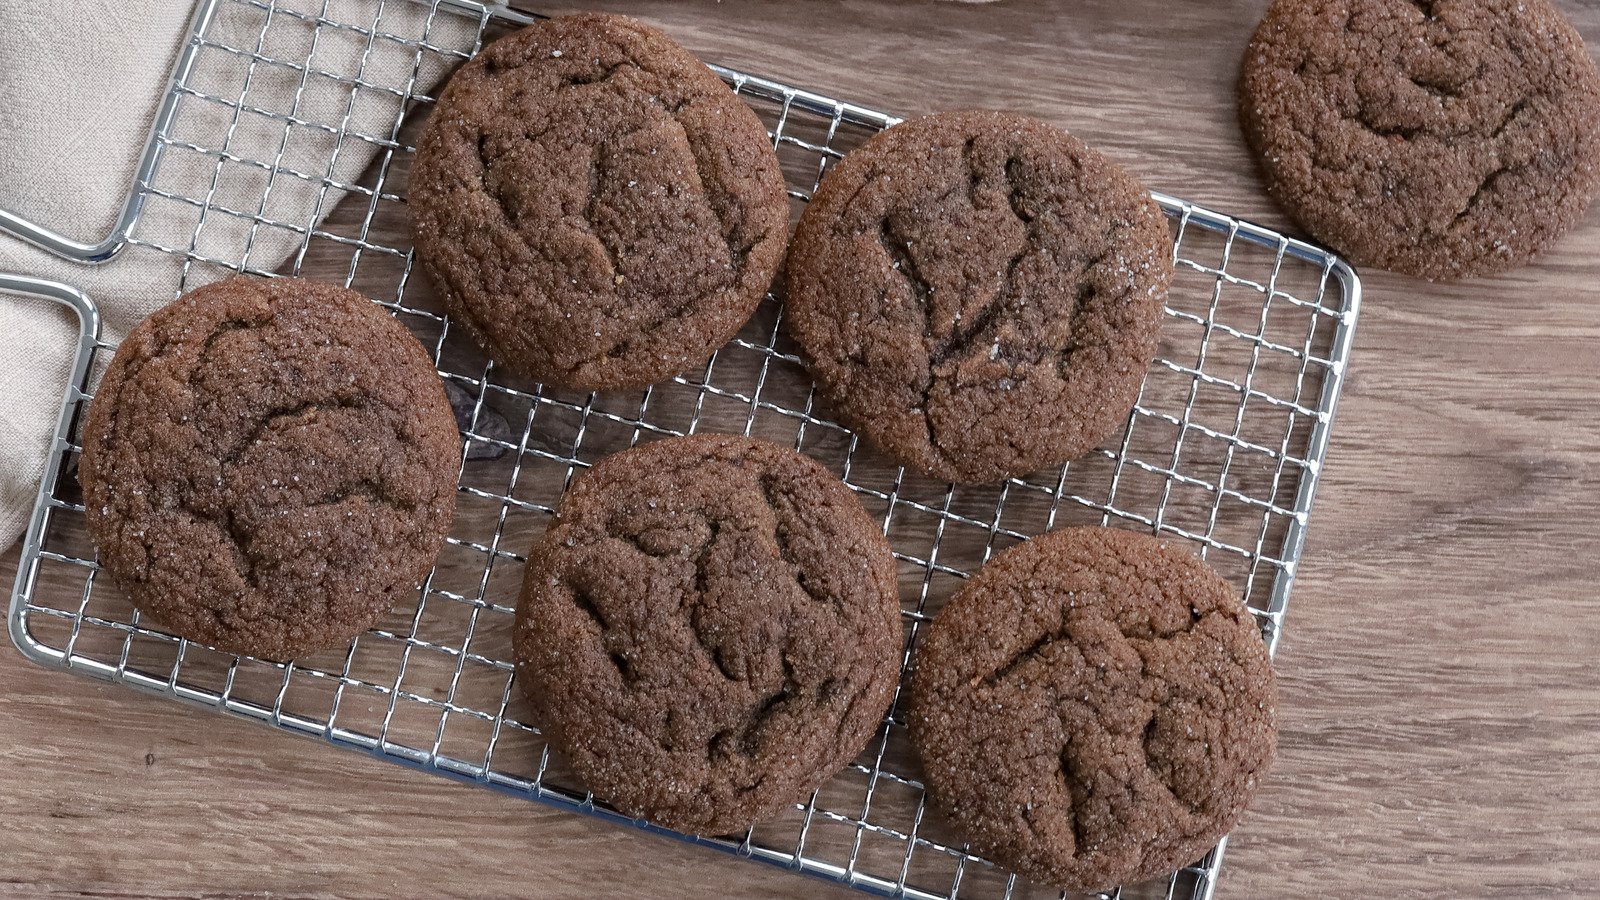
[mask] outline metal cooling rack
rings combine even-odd
[[[872,893],[920,898],[1057,896],[972,855],[926,810],[898,696],[874,742],[851,766],[782,818],[732,838],[690,838],[621,816],[587,795],[530,724],[514,684],[509,634],[526,546],[539,532],[571,475],[609,452],[659,437],[699,431],[741,432],[792,446],[823,462],[848,483],[882,524],[898,559],[909,664],[920,631],[964,577],[1001,549],[1056,526],[1109,523],[1189,542],[1241,591],[1271,648],[1277,647],[1356,324],[1361,284],[1350,267],[1319,248],[1158,193],[1172,224],[1177,267],[1159,354],[1122,432],[1107,447],[1059,469],[988,486],[939,485],[896,468],[828,418],[781,327],[781,297],[769,296],[748,325],[701,370],[637,392],[577,394],[518,380],[497,369],[442,315],[425,279],[415,278],[402,205],[417,111],[433,102],[415,83],[424,61],[458,63],[523,16],[455,0],[434,2],[419,34],[388,29],[383,3],[305,9],[284,0],[207,0],[200,4],[126,205],[113,233],[95,244],[75,242],[0,211],[0,226],[65,256],[96,263],[130,246],[184,260],[178,292],[225,269],[341,280],[385,306],[429,347],[444,378],[469,392],[475,405],[464,441],[456,527],[414,606],[398,609],[347,648],[282,665],[235,657],[169,635],[142,618],[109,583],[100,583],[74,473],[93,366],[115,347],[101,340],[95,307],[80,291],[31,279],[0,276],[0,288],[60,301],[79,315],[81,340],[10,604],[10,635],[26,655],[43,664],[223,711],[414,767],[840,881]],[[751,75],[716,69],[768,124],[798,210],[833,160],[897,118]],[[332,153],[364,142],[376,156],[358,180],[306,173],[244,153],[233,137],[245,120],[290,134],[301,128],[335,136]],[[234,167],[307,182],[343,200],[331,214],[292,222],[269,216],[265,194],[253,213],[216,202],[215,177]],[[209,60],[228,59],[348,93],[342,119],[314,117],[254,105],[247,88],[227,88]],[[1108,897],[1211,898],[1225,843],[1164,881],[1117,890]],[[280,272],[247,265],[257,232],[284,228],[300,242]],[[365,93],[400,99],[386,136],[353,131],[350,113]],[[211,191],[184,193],[161,187],[163,168],[178,156],[215,168]],[[354,72],[323,69],[314,48],[326,32],[367,45]],[[175,126],[190,105],[221,105],[232,118],[225,134],[179,136]],[[416,56],[409,82],[374,82],[364,64],[375,47]],[[189,242],[163,240],[141,225],[156,202],[191,215]],[[219,248],[199,240],[207,221],[247,221],[249,237]],[[215,31],[223,17],[245,17],[256,47],[228,45]],[[312,36],[305,57],[274,55],[274,29]],[[447,17],[467,23],[464,39],[446,43],[434,26]],[[489,427],[496,416],[510,423],[509,434]]]

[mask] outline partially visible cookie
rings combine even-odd
[[[869,139],[830,171],[802,215],[788,261],[786,321],[813,375],[846,424],[863,433],[901,465],[950,481],[994,481],[1035,471],[1079,457],[1113,434],[1132,406],[1157,345],[1163,303],[1172,272],[1172,244],[1165,218],[1146,191],[1117,164],[1056,127],[1006,112],[971,111],[938,114],[897,125]]]
[[[791,450],[753,439],[719,434],[663,440],[607,457],[578,479],[561,501],[555,521],[530,550],[514,634],[518,680],[551,742],[567,754],[587,787],[622,811],[683,832],[711,835],[739,832],[799,801],[857,755],[876,731],[897,684],[902,644],[895,565],[886,540],[849,489],[817,463]]]
[[[429,356],[405,328],[362,295],[340,287],[296,279],[236,278],[195,289],[143,320],[121,343],[97,390],[82,429],[83,453],[79,470],[90,531],[105,569],[141,612],[182,636],[232,652],[279,660],[348,642],[409,594],[427,574],[448,532],[453,514],[460,446],[449,404]]]
[[[934,803],[978,852],[1036,880],[1076,891],[1093,891],[1163,875],[1200,858],[1237,822],[1274,757],[1275,682],[1267,650],[1252,616],[1220,577],[1192,553],[1148,536],[1106,528],[1057,529],[995,556],[939,613],[916,653],[908,721]]]
[[[488,46],[452,77],[422,131],[410,177],[409,210],[417,256],[441,292],[452,322],[465,327],[498,363],[537,381],[584,389],[618,389],[664,380],[703,362],[746,322],[773,279],[787,241],[790,207],[775,151],[761,121],[715,74],[659,30],[622,16],[583,13],[538,23]]]
[[[1239,116],[1272,196],[1311,233],[1354,261],[1434,280],[1484,275],[1512,268],[1551,245],[1580,218],[1600,187],[1600,75],[1574,27],[1545,0],[1276,0],[1267,11],[1245,52],[1240,83]]]

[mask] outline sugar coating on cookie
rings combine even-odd
[[[739,832],[799,801],[856,756],[878,728],[898,679],[902,646],[895,564],[885,538],[847,487],[816,462],[785,448],[745,437],[701,435],[663,440],[607,457],[581,476],[561,501],[557,516],[529,553],[514,635],[518,681],[553,745],[565,752],[587,787],[625,813],[685,832],[709,835]]]
[[[802,215],[788,259],[786,322],[815,378],[843,421],[908,468],[951,481],[994,481],[1043,469],[1081,456],[1113,434],[1127,416],[1156,350],[1163,304],[1172,273],[1172,241],[1164,216],[1145,190],[1117,164],[1053,125],[999,111],[946,112],[903,123],[874,136],[831,169]]]
[[[281,660],[347,642],[417,590],[449,532],[461,446],[449,403],[430,359],[416,339],[382,309],[353,290],[306,280],[236,278],[195,289],[141,321],[120,345],[97,390],[82,429],[84,449],[79,471],[90,530],[103,566],[141,612],[184,637],[236,653]]]
[[[1189,551],[1142,534],[1107,528],[1070,528],[1047,533],[1001,553],[981,569],[939,613],[915,654],[909,717],[910,735],[921,757],[933,802],[975,850],[1032,879],[1076,891],[1094,891],[1160,876],[1200,859],[1237,821],[1272,762],[1275,746],[1275,683],[1266,647],[1252,616],[1218,574]]]
[[[1580,218],[1600,186],[1600,74],[1573,26],[1545,0],[1275,0],[1244,52],[1238,108],[1246,137],[1259,161],[1269,191],[1307,230],[1357,263],[1437,280],[1484,275],[1512,268],[1551,245]]]
[[[663,33],[622,15],[581,14],[538,23],[488,46],[452,77],[422,131],[410,177],[409,214],[417,254],[455,323],[465,327],[497,362],[540,382],[585,389],[630,388],[669,378],[703,362],[742,327],[771,283],[786,245],[790,206],[772,142],[756,115],[717,76]]]

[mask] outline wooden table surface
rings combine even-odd
[[[1278,763],[1230,843],[1218,897],[1546,897],[1600,895],[1600,563],[1600,419],[1593,396],[1600,344],[1600,207],[1551,252],[1530,267],[1483,281],[1438,285],[1369,270],[1353,358],[1278,660],[1282,732]],[[40,669],[6,646],[0,655],[0,896],[553,897],[846,897],[841,887],[452,783],[129,691]],[[969,106],[1005,107],[1057,122],[1118,157],[1153,188],[1294,233],[1294,227],[1263,193],[1234,119],[1233,86],[1240,52],[1266,1],[918,2],[663,3],[611,1],[601,5],[660,24],[705,58],[905,114]],[[1600,47],[1600,3],[1559,2],[1593,46]],[[0,583],[10,584],[19,551],[13,547],[0,565]]]

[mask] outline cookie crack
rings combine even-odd
[[[790,520],[793,515],[790,510],[795,504],[778,486],[774,477],[765,473],[758,481],[765,502],[775,519],[774,541],[778,547],[781,561],[787,566],[796,583],[811,600],[837,610],[844,599],[832,597],[822,585],[808,578],[795,555],[791,543],[791,531]]]
[[[654,100],[683,133],[685,142],[689,148],[693,175],[699,183],[706,204],[719,226],[719,232],[729,256],[730,281],[736,281],[749,251],[768,235],[761,233],[745,241],[737,240],[741,220],[732,214],[738,205],[728,202],[725,196],[730,193],[707,176],[701,157],[706,153],[703,139],[696,140],[682,120],[682,111],[694,98],[686,97],[670,108],[660,99]]]
[[[782,656],[783,679],[778,690],[765,696],[752,712],[741,735],[739,745],[744,755],[754,757],[759,748],[758,743],[761,734],[773,718],[780,714],[779,708],[798,694],[798,684],[796,680],[794,667],[786,651]]]
[[[1087,836],[1084,828],[1082,811],[1092,793],[1091,789],[1083,783],[1077,772],[1078,764],[1070,752],[1074,745],[1070,740],[1061,750],[1057,756],[1058,774],[1069,800],[1071,811],[1068,822],[1073,838],[1073,858],[1082,858],[1088,848]],[[1025,817],[1031,828],[1033,822]]]
[[[220,515],[210,519],[220,526],[228,538],[228,544],[236,570],[248,585],[253,588],[259,586],[258,562],[247,546],[253,541],[253,535],[238,522],[232,506],[222,510]]]
[[[708,518],[707,523],[709,531],[708,536],[696,551],[695,570],[695,589],[697,596],[703,596],[709,590],[709,577],[707,571],[711,552],[720,533],[721,527],[720,521]]]
[[[604,142],[595,144],[587,172],[587,192],[581,214],[596,242],[600,245],[607,262],[607,278],[615,283],[618,278],[620,270],[620,258],[617,250],[602,232],[595,218],[595,208],[598,198],[600,183],[608,173],[605,167]]]
[[[1524,168],[1526,165],[1508,164],[1500,164],[1480,178],[1479,184],[1463,206],[1453,217],[1446,230],[1453,229],[1480,207],[1486,194],[1492,193],[1499,179],[1506,175]],[[1534,98],[1530,95],[1521,98],[1511,105],[1492,133],[1491,138],[1498,143],[1516,120],[1532,107]]]
[[[216,526],[226,538],[237,571],[250,587],[259,587],[258,565],[248,547],[254,536],[238,519],[234,504],[226,503],[219,507],[202,508],[193,501],[196,487],[191,478],[183,487],[179,506],[189,513]],[[360,408],[364,405],[359,398],[336,398],[332,401],[308,402],[289,407],[276,407],[267,411],[245,437],[218,458],[218,471],[234,464],[274,423],[284,419],[298,417],[322,408]],[[415,504],[402,503],[386,493],[379,483],[363,478],[352,487],[326,495],[304,507],[309,508],[339,502],[349,496],[364,495],[392,507],[408,510],[415,509]]]
[[[580,361],[567,371],[575,371],[599,358],[616,359],[627,355],[634,346],[647,340],[669,322],[679,319],[685,312],[709,296],[735,284],[750,251],[768,236],[764,232],[740,241],[738,231],[740,221],[730,213],[737,205],[717,199],[728,193],[709,177],[701,160],[704,142],[693,138],[681,119],[681,112],[695,98],[686,96],[670,106],[657,96],[651,100],[679,128],[690,151],[690,164],[707,208],[718,223],[719,234],[729,258],[727,279],[718,287],[696,296],[682,297],[679,304],[637,325],[635,333],[619,338],[597,357]],[[618,278],[621,264],[620,250],[611,246],[593,219],[592,208],[596,198],[596,173],[602,153],[597,143],[595,163],[591,165],[589,194],[584,209],[584,217],[592,233],[605,250],[609,266],[608,274],[613,283]]]
[[[1074,295],[1074,305],[1069,317],[1069,335],[1063,347],[1057,352],[1056,365],[1057,377],[1063,381],[1067,380],[1072,360],[1077,350],[1082,346],[1078,339],[1082,318],[1088,305],[1098,292],[1092,285],[1080,282]]]
[[[573,605],[587,616],[598,632],[602,648],[606,651],[608,658],[617,670],[621,681],[630,687],[638,682],[640,675],[627,657],[625,652],[614,647],[614,643],[607,640],[615,634],[612,628],[611,622],[601,609],[590,587],[583,582],[569,582],[568,586],[571,592]]]
[[[1501,165],[1482,177],[1478,186],[1462,208],[1453,217],[1447,229],[1454,229],[1481,206],[1484,197],[1493,192],[1495,186],[1500,178],[1522,168],[1521,166]]]
[[[520,217],[512,205],[507,202],[504,188],[496,184],[491,184],[490,172],[496,165],[499,154],[493,153],[489,148],[490,133],[480,133],[475,143],[477,157],[479,162],[478,180],[481,191],[493,201],[495,207],[512,230],[520,232],[518,225]],[[521,140],[527,143],[536,143],[550,130],[551,125],[537,130],[524,130],[520,136]]]
[[[932,288],[922,276],[910,251],[911,242],[898,237],[889,218],[885,217],[881,222],[878,236],[880,245],[889,259],[893,270],[899,273],[910,289],[913,299],[925,309],[925,338],[931,337],[932,321],[928,306]]]
[[[602,67],[597,71],[563,76],[558,86],[562,88],[569,88],[586,85],[607,83],[613,80],[620,71],[627,69],[642,70],[635,60],[622,60],[607,66]]]
[[[1406,141],[1412,141],[1425,130],[1422,126],[1392,126],[1375,124],[1373,115],[1363,110],[1357,114],[1343,116],[1346,120],[1358,125],[1364,130],[1379,137],[1390,138],[1397,137]]]
[[[269,313],[262,321],[255,321],[234,317],[227,318],[217,323],[206,337],[198,354],[195,365],[188,374],[186,384],[192,388],[198,387],[201,376],[211,368],[212,352],[215,344],[226,334],[237,331],[250,330],[258,330],[269,326],[271,321]],[[128,380],[136,377],[138,373],[129,373]],[[159,358],[163,353],[159,352],[151,358]]]
[[[962,151],[963,164],[966,170],[968,178],[967,191],[969,203],[975,210],[978,205],[978,193],[981,180],[974,167],[972,158],[976,137],[969,137],[964,143]]]
[[[1141,732],[1140,745],[1144,766],[1154,782],[1167,792],[1177,804],[1183,808],[1193,817],[1200,817],[1205,812],[1201,807],[1180,796],[1172,784],[1172,778],[1177,774],[1174,766],[1168,766],[1166,776],[1153,760],[1154,755],[1150,745],[1154,737],[1159,714],[1171,704],[1175,696],[1170,687],[1165,697],[1152,711],[1150,718]]]
[[[270,408],[264,412],[246,435],[219,458],[219,468],[234,464],[243,453],[260,440],[263,434],[277,422],[287,419],[307,417],[323,410],[340,409],[364,409],[367,404],[363,397],[356,396],[336,396],[325,400],[301,402],[292,406],[279,406]]]
[[[885,216],[880,222],[878,241],[889,260],[892,270],[898,273],[908,286],[914,302],[921,306],[924,323],[922,338],[926,342],[932,339],[934,323],[931,301],[932,287],[922,276],[911,253],[911,242],[898,236],[889,217]],[[933,422],[929,408],[934,381],[931,354],[929,372],[921,387],[919,409],[922,415],[929,445],[935,453],[943,456],[944,452],[935,439]]]
[[[494,163],[494,155],[489,152],[487,147],[489,138],[488,133],[483,133],[476,139],[476,150],[480,165],[479,180],[482,190],[494,203],[495,207],[513,230],[518,230],[518,214],[507,202],[502,190],[495,184],[491,183],[490,171]]]
[[[1018,183],[1019,179],[1016,170],[1020,168],[1020,161],[1013,157],[1006,162],[1004,169],[1008,183],[1007,204],[1025,232],[1023,245],[1008,260],[1003,282],[996,298],[996,306],[1014,298],[1016,293],[1015,280],[1017,270],[1021,262],[1036,245],[1033,214],[1025,205]]]
[[[586,614],[603,635],[609,630],[609,622],[595,601],[592,593],[588,588],[574,583],[571,587],[574,606]]]
[[[387,491],[382,483],[373,478],[363,478],[322,495],[307,507],[315,507],[336,505],[352,498],[363,498],[369,501],[405,511],[413,511],[416,507],[415,502],[395,497]]]
[[[794,678],[793,666],[786,653],[783,658],[784,678],[778,690],[767,693],[745,711],[738,723],[721,729],[704,745],[707,760],[725,759],[737,756],[754,759],[759,751],[760,736],[773,718],[781,714],[779,708],[798,695],[798,685]],[[747,793],[759,787],[764,779],[764,774],[752,784],[741,788],[738,793]]]
[[[1079,339],[1083,331],[1082,325],[1091,304],[1099,294],[1099,290],[1088,278],[1089,273],[1102,264],[1110,257],[1114,246],[1117,228],[1113,226],[1106,229],[1102,236],[1102,246],[1108,248],[1085,260],[1079,274],[1079,280],[1074,293],[1073,305],[1068,315],[1069,327],[1066,341],[1056,355],[1056,375],[1065,382],[1074,355],[1083,346]]]
[[[219,322],[205,340],[201,352],[201,360],[205,359],[207,354],[222,336],[233,331],[258,329],[265,326],[267,322],[258,322],[237,318],[228,318]]]
[[[938,367],[953,357],[964,357],[1001,316],[1016,297],[1016,274],[1021,262],[1036,246],[1033,215],[1027,208],[1017,185],[1020,160],[1012,156],[1003,167],[1007,181],[1007,206],[1024,231],[1023,244],[1008,258],[1002,278],[993,295],[964,327],[953,327],[950,337],[930,352],[930,368]],[[969,139],[964,152],[970,177],[975,191],[978,178],[971,173],[970,150],[974,140]],[[1001,350],[997,337],[990,354],[991,359],[997,358]],[[925,329],[925,336],[931,338],[931,307],[926,314],[930,323]]]
[[[1454,84],[1441,80],[1422,78],[1408,73],[1407,78],[1416,86],[1437,99],[1458,99],[1461,95],[1461,88],[1459,84]]]
[[[843,746],[845,729],[854,719],[855,710],[866,694],[862,691],[857,691],[849,696],[844,711],[839,717],[835,727],[835,745]],[[832,697],[837,696],[840,689],[837,678],[830,678],[819,688],[818,705],[825,705],[831,701]]]
[[[711,554],[721,531],[721,523],[714,519],[707,519],[709,534],[695,554],[694,601],[690,604],[687,624],[701,653],[722,675],[729,683],[743,680],[726,655],[720,643],[712,639],[703,620],[704,605],[700,602],[710,591],[709,567]]]
[[[1395,138],[1408,142],[1430,133],[1430,126],[1425,123],[1417,125],[1394,125],[1382,124],[1377,121],[1379,113],[1364,106],[1354,113],[1338,112],[1339,118],[1356,126],[1369,133],[1386,139]],[[1462,98],[1464,87],[1474,79],[1456,80],[1416,75],[1406,70],[1403,75],[1408,81],[1442,103],[1447,100],[1457,100]],[[1511,105],[1496,126],[1486,137],[1498,141],[1515,119],[1530,107],[1534,98],[1525,94]],[[1475,77],[1481,77],[1485,66],[1481,63]],[[1310,136],[1304,129],[1296,127],[1295,131],[1305,136]],[[1320,169],[1338,170],[1334,167],[1316,166]],[[1483,133],[1466,137],[1484,138]],[[1369,98],[1361,97],[1363,104]]]
[[[1506,131],[1521,114],[1531,107],[1533,99],[1531,96],[1525,96],[1514,103],[1508,110],[1493,132],[1491,137],[1498,139],[1502,137]]]
[[[1024,205],[1020,191],[1017,186],[1020,179],[1017,173],[1021,166],[1021,160],[1015,157],[1008,159],[1004,167],[1008,185],[1008,192],[1007,196],[1008,204],[1016,218],[1026,227],[1031,227],[1035,217]]]
[[[778,708],[793,696],[794,683],[786,677],[782,687],[776,692],[765,696],[751,714],[747,723],[741,732],[738,745],[741,753],[748,757],[754,757],[759,749],[760,735],[769,721],[778,714]]]
[[[1016,271],[1021,261],[1033,248],[1031,240],[1025,240],[1024,245],[1009,258],[1001,283],[993,298],[962,328],[953,330],[950,338],[930,354],[930,368],[938,367],[952,358],[966,356],[981,337],[987,333],[1007,310],[1016,293],[1015,286]],[[991,359],[997,358],[1002,350],[997,333],[990,354]]]
[[[641,554],[656,559],[668,558],[677,555],[678,550],[652,550],[643,543],[643,535],[622,530],[617,526],[608,526],[607,531],[608,536],[623,542]]]
[[[992,687],[1007,679],[1016,669],[1042,655],[1047,648],[1068,639],[1064,633],[1047,631],[1027,646],[1010,656],[1003,664],[987,675],[974,677],[970,684],[975,687],[980,684],[986,687]]]

